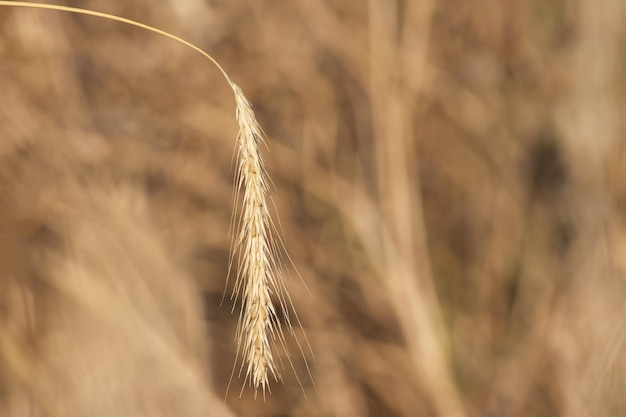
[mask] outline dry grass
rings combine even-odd
[[[289,366],[304,376],[311,354],[286,333],[282,350],[279,336],[271,356],[284,383],[273,383],[265,402],[256,401],[253,388],[226,402],[232,414],[257,417],[366,416],[624,416],[626,231],[625,128],[619,117],[626,103],[622,52],[626,18],[622,0],[524,1],[292,1],[249,0],[241,1],[163,0],[158,7],[146,0],[90,0],[79,5],[139,20],[192,40],[215,57],[245,91],[272,146],[262,151],[276,188],[263,207],[281,211],[279,231],[313,298],[301,284],[288,286],[302,323],[292,330],[301,341],[305,330],[317,357],[311,369],[317,388],[305,377],[300,387]],[[181,399],[208,394],[189,403],[221,406],[237,356],[246,375],[245,343],[229,340],[243,330],[230,310],[244,303],[248,281],[228,284],[239,293],[220,308],[229,266],[245,265],[245,252],[261,257],[283,248],[279,241],[264,247],[249,227],[228,233],[232,218],[233,139],[239,132],[232,118],[232,87],[206,72],[206,61],[180,45],[126,25],[62,13],[5,8],[0,10],[0,180],[11,192],[1,194],[2,326],[13,359],[0,364],[0,416],[10,401],[12,417],[37,387],[20,387],[11,376],[33,375],[53,363],[73,381],[97,379],[106,361],[109,374],[101,380],[120,381],[146,357],[173,363],[152,370],[173,385],[138,381],[144,398],[156,397],[179,384]],[[157,334],[170,349],[127,349],[124,357],[121,346],[144,346],[145,331],[117,334],[116,326],[70,295],[68,285],[50,288],[60,265],[85,263],[87,248],[74,257],[62,242],[83,241],[83,225],[45,199],[33,213],[33,202],[51,193],[90,211],[100,198],[94,189],[143,201],[141,231],[115,225],[114,216],[96,217],[124,234],[141,233],[158,248],[165,270],[177,273],[204,328],[205,364],[197,365],[176,329]],[[65,355],[52,354],[50,335],[81,342],[84,372]],[[171,329],[177,308],[155,317],[144,303],[132,312],[158,329]],[[113,245],[98,239],[106,259],[124,259],[148,272],[149,262],[131,261],[143,251],[111,256]],[[177,373],[189,367],[207,373],[200,391]],[[286,323],[277,280],[270,323]],[[71,327],[42,319],[71,309]],[[237,196],[238,226],[246,215],[245,188]],[[99,343],[98,328],[112,339],[110,360]],[[90,268],[92,282],[110,279],[97,268]],[[160,291],[149,297],[171,306]],[[268,283],[271,276],[258,270],[259,283]],[[262,222],[264,213],[251,211],[248,217]],[[276,232],[266,218],[263,233]],[[31,322],[35,331],[15,334]],[[100,326],[79,325],[79,316]],[[119,275],[139,279],[120,266]],[[107,292],[107,302],[125,304]],[[240,241],[233,256],[231,235]],[[260,307],[268,293],[257,292]],[[244,382],[254,384],[253,368]]]
[[[278,297],[286,324],[293,335],[289,312],[293,307],[283,280],[280,255],[284,248],[276,236],[278,232],[271,219],[267,198],[269,190],[268,176],[264,166],[259,146],[264,142],[262,132],[250,104],[240,87],[235,84],[215,59],[196,46],[172,34],[142,23],[114,15],[78,8],[36,3],[0,1],[0,6],[34,8],[80,14],[112,20],[141,28],[174,40],[198,52],[211,61],[220,71],[233,90],[236,106],[236,118],[239,128],[237,142],[239,159],[236,180],[236,195],[243,191],[243,206],[241,219],[235,213],[233,217],[239,231],[234,239],[231,257],[238,256],[237,273],[233,298],[243,294],[237,334],[237,347],[243,358],[242,369],[245,365],[246,378],[255,389],[262,389],[264,398],[269,386],[268,375],[272,375],[277,382],[282,378],[273,357],[271,343],[277,341],[286,349],[282,327],[277,318],[278,314],[271,297],[272,293]],[[113,298],[91,305],[90,293],[74,294],[77,300],[86,302],[88,306],[100,305],[109,307],[118,304]],[[78,278],[73,281],[96,293],[102,292],[96,281]],[[7,335],[4,340],[11,340]]]
[[[238,352],[243,356],[242,370],[245,364],[246,377],[255,389],[261,388],[265,397],[270,375],[278,382],[281,377],[272,353],[271,342],[277,342],[285,346],[283,330],[278,320],[278,312],[270,295],[274,294],[278,299],[288,328],[292,328],[288,313],[293,307],[283,280],[280,256],[282,249],[280,239],[276,237],[277,229],[271,218],[268,198],[269,182],[259,146],[265,142],[262,131],[251,107],[240,88],[232,83],[236,104],[236,118],[239,126],[238,141],[238,165],[236,177],[236,196],[243,192],[241,215],[233,215],[233,222],[239,230],[234,240],[231,259],[237,258],[237,278],[234,286],[233,297],[243,296],[237,335]]]
[[[206,416],[209,409],[213,415],[227,417],[233,414],[221,405],[221,398],[212,396],[206,376],[205,324],[202,319],[202,310],[193,281],[170,263],[157,233],[147,220],[145,202],[140,200],[136,190],[116,187],[100,190],[93,186],[88,193],[79,192],[81,187],[74,185],[31,200],[26,193],[17,191],[29,209],[21,208],[21,216],[28,216],[32,244],[40,259],[37,279],[5,280],[3,290],[13,295],[13,307],[9,306],[2,328],[0,347],[9,382],[4,394],[11,400],[3,404],[2,415],[21,415],[31,409],[52,416],[80,416],[99,415]],[[45,244],[50,239],[57,241],[61,246]],[[16,297],[31,301],[21,304]],[[29,343],[35,336],[38,342],[34,345]],[[45,206],[46,215],[38,213]],[[14,241],[19,237],[4,236]]]

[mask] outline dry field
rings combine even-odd
[[[171,40],[118,22],[55,11],[0,7],[0,417],[50,416],[303,417],[571,417],[626,416],[626,124],[626,3],[622,0],[340,0],[160,0],[59,1],[54,3],[86,8],[130,18],[176,34],[211,53],[247,95],[270,142],[260,148],[272,181],[270,211],[281,215],[274,223],[288,252],[281,264],[297,315],[273,293],[277,313],[264,317],[275,326],[284,325],[286,351],[275,342],[274,359],[284,382],[270,381],[271,395],[247,386],[236,339],[242,292],[231,298],[235,276],[228,277],[232,211],[242,203],[233,193],[237,168],[235,100],[221,73],[201,55]]]

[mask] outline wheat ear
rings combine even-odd
[[[249,102],[242,91],[213,57],[198,47],[174,35],[154,27],[129,19],[109,14],[78,8],[48,4],[13,1],[0,1],[0,6],[21,7],[54,10],[92,16],[116,21],[138,27],[172,39],[200,53],[218,68],[233,90],[236,104],[236,119],[239,129],[237,144],[239,158],[237,170],[235,196],[243,190],[243,204],[239,224],[239,231],[232,246],[231,259],[237,254],[239,262],[233,297],[243,295],[236,338],[238,347],[237,354],[243,357],[242,367],[246,365],[246,378],[256,389],[269,390],[269,373],[278,382],[281,378],[274,360],[270,343],[277,340],[285,347],[282,330],[277,320],[276,310],[271,298],[272,291],[278,296],[286,324],[291,326],[287,310],[292,306],[277,262],[280,249],[272,237],[276,230],[271,221],[266,199],[269,188],[268,177],[263,164],[259,147],[264,141],[262,132]]]
[[[264,395],[268,385],[269,373],[277,381],[281,378],[274,360],[270,343],[270,337],[274,340],[278,337],[282,342],[282,333],[276,321],[276,310],[271,298],[272,288],[280,295],[282,288],[277,286],[276,252],[273,248],[271,222],[267,202],[267,196],[269,189],[268,178],[260,152],[259,145],[264,142],[264,137],[250,104],[239,87],[232,83],[236,104],[236,119],[239,125],[238,144],[238,158],[236,195],[243,191],[242,211],[238,222],[239,231],[234,241],[232,255],[238,254],[238,271],[232,297],[241,295],[243,299],[237,334],[238,351],[246,364],[246,378],[256,388],[262,388]]]

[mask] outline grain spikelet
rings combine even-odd
[[[235,217],[238,223],[238,231],[233,244],[233,256],[237,253],[238,267],[237,276],[233,292],[233,298],[241,295],[243,299],[237,333],[238,354],[242,355],[243,362],[241,369],[246,368],[246,378],[256,389],[261,388],[265,394],[270,374],[277,381],[281,379],[271,350],[270,339],[283,341],[283,334],[275,319],[276,315],[276,308],[271,298],[273,291],[281,298],[280,270],[276,263],[276,251],[273,245],[271,220],[267,204],[267,196],[269,189],[268,178],[260,152],[259,145],[264,142],[263,135],[250,104],[239,87],[231,81],[236,103],[236,119],[239,127],[238,142],[238,163],[236,177],[236,195],[243,191],[241,214]]]

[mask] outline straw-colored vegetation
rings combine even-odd
[[[475,0],[207,1],[92,0],[79,6],[130,18],[181,36],[209,52],[245,92],[264,131],[240,129],[233,111],[233,89],[203,57],[174,41],[119,22],[46,10],[0,7],[0,346],[0,415],[166,415],[399,417],[560,416],[626,416],[625,230],[626,172],[623,113],[626,82],[622,55],[626,29],[626,7],[622,0],[522,1]],[[307,287],[301,283],[289,260],[272,260],[284,245],[269,235],[280,236]],[[252,174],[264,172],[251,147],[259,145],[273,182]],[[239,383],[272,390],[265,400],[255,399],[255,388],[239,389]],[[243,99],[237,103],[240,123],[251,110]],[[294,324],[283,336],[272,326]],[[277,208],[282,221],[266,217]],[[316,360],[305,344],[305,332]]]
[[[233,293],[234,297],[242,295],[243,299],[237,334],[237,343],[245,360],[246,374],[255,388],[261,387],[264,394],[268,386],[268,374],[272,374],[276,381],[280,378],[272,353],[269,339],[284,339],[281,327],[277,323],[277,312],[270,294],[276,292],[284,305],[283,287],[277,282],[283,278],[277,275],[281,267],[277,265],[279,254],[272,236],[271,222],[267,196],[269,189],[267,174],[259,148],[264,139],[251,107],[239,88],[234,86],[237,107],[236,116],[239,127],[238,142],[238,153],[237,192],[243,192],[243,205],[241,218],[237,220],[239,232],[235,238],[233,256],[238,256],[238,272]]]
[[[285,347],[284,335],[271,294],[277,294],[285,319],[285,324],[290,327],[289,310],[294,309],[283,281],[282,268],[279,264],[283,248],[278,237],[276,227],[272,222],[268,203],[269,183],[259,147],[265,141],[251,106],[240,87],[235,84],[215,59],[196,46],[166,31],[123,17],[85,9],[37,3],[0,1],[0,6],[58,11],[101,18],[131,25],[172,39],[198,52],[211,61],[220,71],[233,90],[236,106],[236,119],[239,130],[237,138],[238,157],[235,194],[243,193],[241,216],[235,211],[233,218],[238,231],[234,239],[231,259],[237,257],[237,277],[232,297],[242,297],[241,309],[237,333],[237,348],[243,358],[242,368],[254,389],[262,389],[264,397],[269,383],[268,374],[272,375],[277,382],[281,377],[273,358],[271,342],[278,340],[280,345]],[[106,308],[115,308],[118,301],[112,297],[99,304],[89,304],[91,290],[98,296],[102,295],[97,281],[89,281],[90,273],[74,278],[74,284],[80,284],[88,293],[75,294],[77,299],[86,303],[90,306],[101,305]],[[15,350],[9,335],[3,334],[4,343],[0,343],[8,358]],[[143,308],[138,308],[139,313],[143,314]]]

